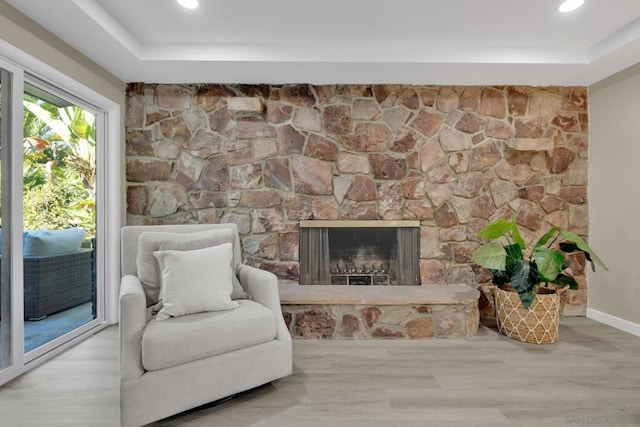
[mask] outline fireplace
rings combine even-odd
[[[402,285],[420,285],[419,252],[420,221],[384,221],[378,220],[344,221],[300,221],[300,285],[352,285],[375,286]]]

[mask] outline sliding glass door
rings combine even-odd
[[[96,114],[53,88],[28,76],[24,86],[23,103],[23,254],[24,350],[27,354],[42,347],[50,346],[61,338],[96,318],[96,267],[95,263],[96,235]]]
[[[0,369],[4,369],[11,365],[11,339],[12,333],[11,322],[11,304],[10,269],[6,262],[7,258],[7,250],[8,244],[4,244],[0,243],[0,263],[3,263],[1,258],[3,251],[5,256],[5,261],[4,265],[0,265]],[[10,99],[10,84],[11,74],[4,69],[0,69],[0,138],[2,141],[0,149],[0,171],[2,175],[0,190],[2,197],[7,193],[4,188],[8,180],[4,175],[5,170],[3,156],[6,152],[6,147],[9,145],[5,143],[5,134],[6,130],[3,124],[6,124],[5,114],[11,109],[4,105],[6,101]],[[2,231],[1,227],[3,222],[2,212],[0,209],[0,239]],[[2,198],[2,205],[6,206],[4,198]]]
[[[100,154],[100,141],[104,141],[104,112],[79,98],[0,59],[0,170],[1,174],[0,237],[0,385],[54,354],[56,350],[102,324],[105,318],[103,268],[100,258],[101,221],[97,209],[101,196],[96,162]]]
[[[16,205],[14,180],[17,175],[16,163],[20,162],[22,152],[15,150],[15,141],[20,138],[20,129],[17,125],[21,115],[17,107],[20,103],[21,71],[10,64],[0,61],[0,187],[1,194],[0,217],[0,377],[11,375],[18,369],[22,359],[21,351],[22,337],[19,333],[21,326],[20,318],[22,310],[16,307],[16,301],[20,300],[21,280],[16,280],[16,274],[20,275],[21,265],[16,256],[22,249],[13,244],[14,238],[21,233],[15,228],[19,221],[20,212]]]

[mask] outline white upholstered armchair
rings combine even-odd
[[[175,414],[261,385],[290,374],[292,370],[292,355],[291,338],[282,317],[276,277],[271,273],[241,264],[241,249],[235,224],[201,224],[195,225],[129,226],[123,228],[121,245],[122,277],[120,292],[120,320],[121,370],[120,375],[121,422],[123,426],[143,425]],[[163,320],[157,320],[160,285],[151,283],[155,277],[144,279],[155,271],[148,267],[160,251],[188,251],[193,254],[200,248],[218,247],[225,242],[232,243],[231,271],[235,270],[241,289],[235,281],[231,299],[234,308],[173,316]],[[166,265],[155,266],[159,281],[166,280],[162,270]]]

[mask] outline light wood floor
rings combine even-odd
[[[560,343],[543,346],[520,343],[502,336],[489,327],[481,327],[478,335],[468,339],[413,341],[312,341],[294,340],[294,375],[238,396],[222,404],[208,406],[159,422],[155,426],[338,426],[450,426],[577,425],[640,426],[640,339],[585,318],[565,318],[561,320]],[[0,426],[118,426],[118,353],[117,327],[110,327],[53,360],[0,388]]]

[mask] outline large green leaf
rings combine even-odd
[[[504,247],[505,250],[507,254],[507,257],[511,260],[518,260],[516,259],[522,260],[523,258],[523,254],[520,245],[516,244],[511,244],[513,245],[508,245]]]
[[[493,283],[498,286],[501,286],[511,282],[511,278],[510,275],[508,275],[506,271],[500,270],[492,270],[494,269],[490,270],[493,276],[492,283]]]
[[[530,288],[537,282],[537,275],[533,266],[530,262],[523,260],[516,260],[514,263],[514,271],[511,277],[511,281],[513,286],[518,293],[524,292]]]
[[[513,230],[513,222],[506,220],[502,218],[499,218],[486,226],[478,232],[478,236],[487,239],[495,239],[503,236]]]
[[[564,258],[562,254],[556,251],[548,249],[544,247],[536,247],[533,254],[541,281],[548,282],[552,282],[562,270],[564,261]]]
[[[533,288],[529,289],[528,290],[523,292],[519,292],[519,296],[522,304],[525,308],[529,308],[531,304],[534,300],[537,292],[537,290],[534,286]]]
[[[607,267],[580,236],[572,232],[566,231],[561,231],[562,236],[566,239],[572,242],[576,243],[579,249],[586,253],[584,254],[589,256],[592,261],[592,268],[594,263],[602,267],[605,271],[609,271]]]
[[[515,264],[518,260],[522,260],[524,258],[521,247],[516,243],[509,245],[503,247],[507,253],[505,271],[510,275],[514,272]]]
[[[30,111],[39,119],[46,124],[65,141],[69,141],[71,138],[71,134],[67,125],[61,120],[55,117],[54,114],[35,103],[24,100],[24,107]]]
[[[548,242],[550,238],[554,236],[559,230],[557,227],[553,227],[546,233],[541,237],[535,245],[536,248],[539,247],[543,246]]]
[[[573,290],[577,290],[579,289],[579,285],[576,280],[572,277],[561,273],[557,276],[555,280],[554,280],[550,282],[560,287],[566,286],[570,286],[568,287]]]
[[[507,253],[500,243],[494,242],[490,242],[480,247],[473,253],[472,257],[473,261],[482,267],[495,270],[505,270]]]
[[[88,139],[90,135],[91,129],[90,125],[85,118],[84,111],[78,108],[75,108],[74,116],[69,126],[72,130],[74,134],[83,139]]]
[[[515,219],[511,221],[512,225],[512,234],[513,240],[523,251],[525,248],[525,243],[520,233],[516,222]]]

